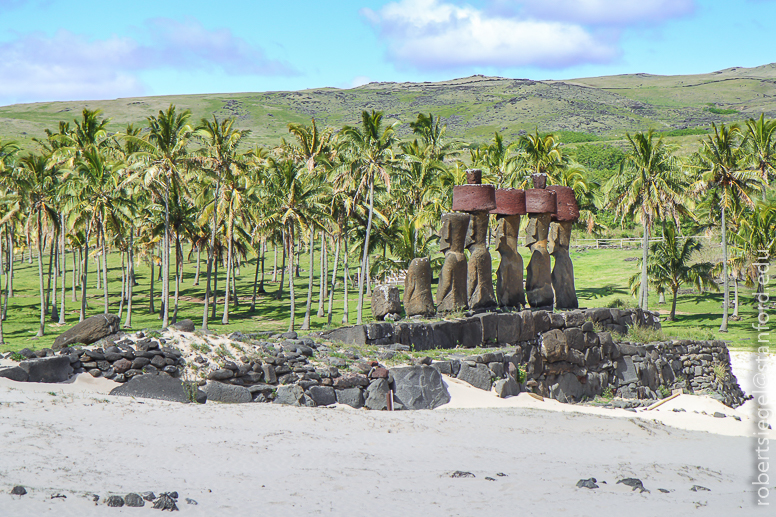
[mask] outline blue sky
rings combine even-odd
[[[771,27],[776,19],[776,0],[416,0],[262,1],[137,0],[126,2],[38,0],[0,0],[0,105],[57,100],[106,99],[147,95],[289,90],[329,86],[347,88],[373,81],[435,81],[477,74],[536,79],[557,79],[639,72],[658,74],[702,73],[735,66],[749,67],[776,62],[776,48]]]

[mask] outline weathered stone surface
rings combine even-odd
[[[509,216],[514,215],[524,215],[527,213],[526,208],[525,191],[521,189],[507,188],[509,189],[496,189],[495,195],[496,201],[496,208],[490,211],[491,214],[496,214]]]
[[[509,312],[497,314],[497,339],[500,344],[513,344],[519,341],[521,332],[522,322],[520,315],[516,313]]]
[[[570,237],[573,222],[553,222],[550,227],[548,251],[555,258],[551,276],[552,284],[555,295],[555,306],[562,309],[578,309],[578,303],[575,287],[573,264],[569,255]]]
[[[520,215],[498,216],[495,238],[497,244],[496,248],[500,255],[500,263],[497,272],[496,293],[499,305],[503,307],[521,307],[525,305],[525,295],[523,283],[523,260],[518,251],[518,240],[520,221]]]
[[[387,379],[376,379],[370,383],[369,387],[365,391],[365,401],[364,406],[371,410],[387,410],[387,397],[391,389]]]
[[[301,386],[294,384],[292,385],[279,386],[276,393],[276,397],[273,403],[278,404],[301,406],[305,406],[305,396],[304,391]]]
[[[253,398],[249,390],[243,386],[228,384],[216,381],[207,383],[203,390],[206,394],[208,400],[212,402],[231,403],[247,403],[252,402]]]
[[[617,365],[616,374],[621,384],[629,384],[638,381],[638,377],[632,358],[629,356],[623,356],[617,360]]]
[[[467,247],[470,252],[470,256],[467,267],[467,293],[468,305],[471,310],[477,310],[495,307],[497,303],[493,288],[492,275],[492,263],[487,244],[487,237],[489,222],[489,215],[484,212],[477,212],[472,214],[467,239]]]
[[[322,337],[325,339],[346,344],[353,344],[362,345],[367,343],[366,329],[364,325],[355,325],[357,326],[343,327],[327,331],[322,333]]]
[[[527,310],[520,313],[521,322],[521,326],[520,341],[529,341],[534,340],[538,337],[535,331],[533,312]]]
[[[534,322],[534,332],[538,334],[539,333],[543,333],[549,331],[551,328],[551,320],[548,312],[543,310],[532,311]]]
[[[126,383],[113,389],[109,394],[116,396],[126,396],[138,398],[144,398],[164,400],[185,403],[190,402],[189,396],[180,380],[167,375],[151,374],[144,375],[135,375]]]
[[[480,320],[481,334],[480,342],[484,345],[492,345],[498,343],[498,313],[490,313],[477,314],[472,317]]]
[[[459,345],[461,334],[461,325],[460,321],[439,321],[431,323],[428,327],[430,335],[426,337],[433,342],[434,348],[445,349],[449,349],[454,348]]]
[[[171,325],[171,327],[177,330],[184,332],[195,332],[195,327],[194,322],[190,319],[183,319]]]
[[[428,366],[412,366],[408,367],[396,368],[391,370],[394,380],[393,385],[395,398],[407,409],[433,409],[450,401],[449,393],[438,370]]]
[[[453,186],[453,201],[452,210],[459,212],[488,212],[496,208],[495,186],[486,184],[469,184]]]
[[[316,406],[325,406],[337,403],[337,399],[335,391],[332,387],[318,386],[313,386],[308,389],[308,396],[312,399]]]
[[[27,382],[56,383],[68,380],[73,373],[73,369],[68,356],[52,356],[50,357],[38,358],[25,360],[20,362],[19,367],[28,373],[28,377]]]
[[[112,495],[107,498],[106,503],[107,507],[123,507],[125,503],[124,499],[120,496],[116,495]]]
[[[553,362],[566,360],[569,356],[569,348],[564,333],[558,329],[554,329],[542,335],[542,339],[541,352],[546,361],[551,363]]]
[[[482,345],[482,328],[480,319],[476,317],[472,317],[461,320],[460,325],[460,331],[459,342],[460,346],[467,348],[474,348]]]
[[[557,185],[547,186],[547,190],[551,190],[556,192],[556,212],[553,217],[554,221],[568,222],[572,223],[578,220],[579,216],[579,208],[575,198],[574,190],[570,187]]]
[[[369,381],[367,377],[363,374],[351,373],[346,373],[334,379],[334,387],[338,389],[352,388],[357,386],[364,387],[369,386]]]
[[[8,367],[0,367],[0,378],[5,378],[9,379],[13,381],[22,382],[27,382],[29,376],[27,371],[18,366],[10,366]]]
[[[549,389],[551,398],[565,403],[572,402],[577,402],[581,400],[583,392],[583,387],[577,378],[577,376],[572,373],[564,373],[556,378],[556,383],[552,384]]]
[[[472,365],[466,362],[462,362],[457,378],[466,382],[473,386],[486,391],[490,390],[492,386],[491,371],[485,364],[480,364],[480,363]]]
[[[374,318],[381,322],[387,314],[399,314],[401,311],[401,303],[399,290],[396,286],[382,285],[377,285],[372,289],[371,310]]]
[[[120,323],[119,315],[109,314],[102,314],[88,318],[74,326],[58,336],[55,340],[52,347],[55,351],[75,343],[91,344],[109,335],[119,331]]]
[[[464,248],[468,231],[470,218],[468,214],[447,213],[442,215],[442,226],[440,236],[440,251],[446,254],[444,264],[440,272],[436,298],[437,309],[440,313],[453,312],[464,309],[468,306],[467,287],[467,262],[464,253]]]
[[[585,313],[579,310],[575,310],[564,313],[565,324],[567,328],[574,327],[581,327],[585,320]]]
[[[351,388],[336,390],[336,397],[338,403],[350,406],[354,408],[359,408],[364,407],[364,398],[362,388]]]
[[[515,381],[513,377],[509,376],[505,379],[501,379],[497,381],[494,386],[497,394],[500,398],[506,398],[512,396],[517,396],[520,392],[520,388],[519,384]]]
[[[525,290],[528,303],[533,307],[552,307],[554,300],[554,294],[552,289],[551,268],[551,260],[547,249],[550,219],[550,213],[531,214],[526,229],[526,246],[530,248],[532,255],[526,270],[526,281]]]
[[[580,328],[567,328],[562,331],[566,337],[566,340],[569,347],[576,350],[583,351],[585,350],[585,344],[586,346],[584,335]]]
[[[405,285],[403,302],[406,315],[409,317],[417,315],[424,316],[432,316],[436,313],[431,288],[432,273],[430,263],[427,257],[413,259],[409,264],[405,280]]]
[[[533,189],[526,189],[525,192],[526,210],[528,214],[555,214],[557,204],[556,197],[556,193],[551,190],[546,190],[542,188],[535,188]]]

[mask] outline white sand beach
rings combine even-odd
[[[327,408],[300,408],[267,404],[207,404],[203,406],[109,396],[113,382],[81,375],[74,382],[56,385],[23,383],[0,379],[0,434],[4,448],[0,457],[0,512],[3,516],[76,515],[139,515],[157,512],[148,502],[144,508],[109,508],[103,502],[110,494],[177,491],[179,512],[186,515],[299,515],[360,514],[445,516],[525,513],[529,516],[559,511],[567,515],[658,515],[663,512],[684,515],[697,511],[712,516],[752,515],[755,500],[750,481],[755,470],[753,433],[756,425],[746,410],[734,410],[708,397],[683,395],[652,411],[609,409],[537,400],[526,394],[504,400],[454,379],[445,378],[453,400],[435,411],[376,412],[340,406]],[[640,478],[649,493],[636,491],[616,481],[629,477]],[[578,479],[597,478],[599,489],[576,488]],[[14,485],[25,485],[28,495],[14,496],[8,493]],[[450,477],[454,471],[470,472],[474,477]],[[715,411],[727,414],[727,418],[713,418]],[[710,489],[694,491],[695,484]]]

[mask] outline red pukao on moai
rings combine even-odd
[[[557,196],[557,212],[552,217],[549,236],[549,252],[555,259],[552,274],[552,283],[555,294],[555,306],[564,309],[578,309],[578,301],[575,288],[573,265],[569,255],[570,239],[573,223],[579,219],[579,208],[572,188],[564,186],[551,186],[547,188],[555,191]]]
[[[470,252],[470,258],[468,262],[467,285],[468,304],[470,309],[475,310],[490,308],[497,305],[492,283],[492,263],[487,244],[487,236],[490,211],[496,208],[495,186],[481,184],[481,169],[471,169],[466,171],[469,184],[465,185],[455,186],[453,190],[453,210],[470,213],[470,222],[466,245]]]
[[[526,245],[531,251],[531,258],[527,267],[525,288],[527,300],[531,307],[552,307],[554,303],[554,295],[552,286],[551,261],[547,248],[550,223],[557,206],[555,191],[546,189],[546,174],[535,174],[532,176],[534,188],[525,190],[526,200],[526,210],[529,215],[529,220],[526,230]]]
[[[520,189],[496,189],[496,208],[489,213],[496,215],[497,223],[497,228],[495,233],[496,247],[500,254],[500,263],[497,271],[496,292],[499,305],[503,307],[521,307],[525,305],[525,295],[523,283],[523,271],[524,267],[522,258],[518,251],[520,216],[526,214],[525,191]]]

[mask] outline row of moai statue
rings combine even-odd
[[[446,313],[469,309],[475,311],[493,309],[497,307],[520,308],[527,304],[534,308],[576,309],[578,305],[575,289],[573,267],[569,254],[570,237],[573,223],[580,217],[573,189],[562,186],[547,186],[545,174],[532,175],[533,189],[496,189],[493,185],[481,184],[481,169],[466,170],[468,184],[453,187],[453,213],[443,214],[439,249],[446,254],[439,278],[435,307],[431,292],[431,270],[428,258],[414,259],[409,266],[405,281],[404,305],[407,316],[430,316],[437,312]],[[494,292],[491,258],[487,243],[490,214],[496,216],[497,224],[494,236],[500,260]],[[518,251],[520,222],[523,215],[529,216],[525,232],[525,245],[532,252],[525,272],[522,258]],[[468,262],[464,253],[466,248],[471,253]],[[550,255],[556,260],[553,268]]]

